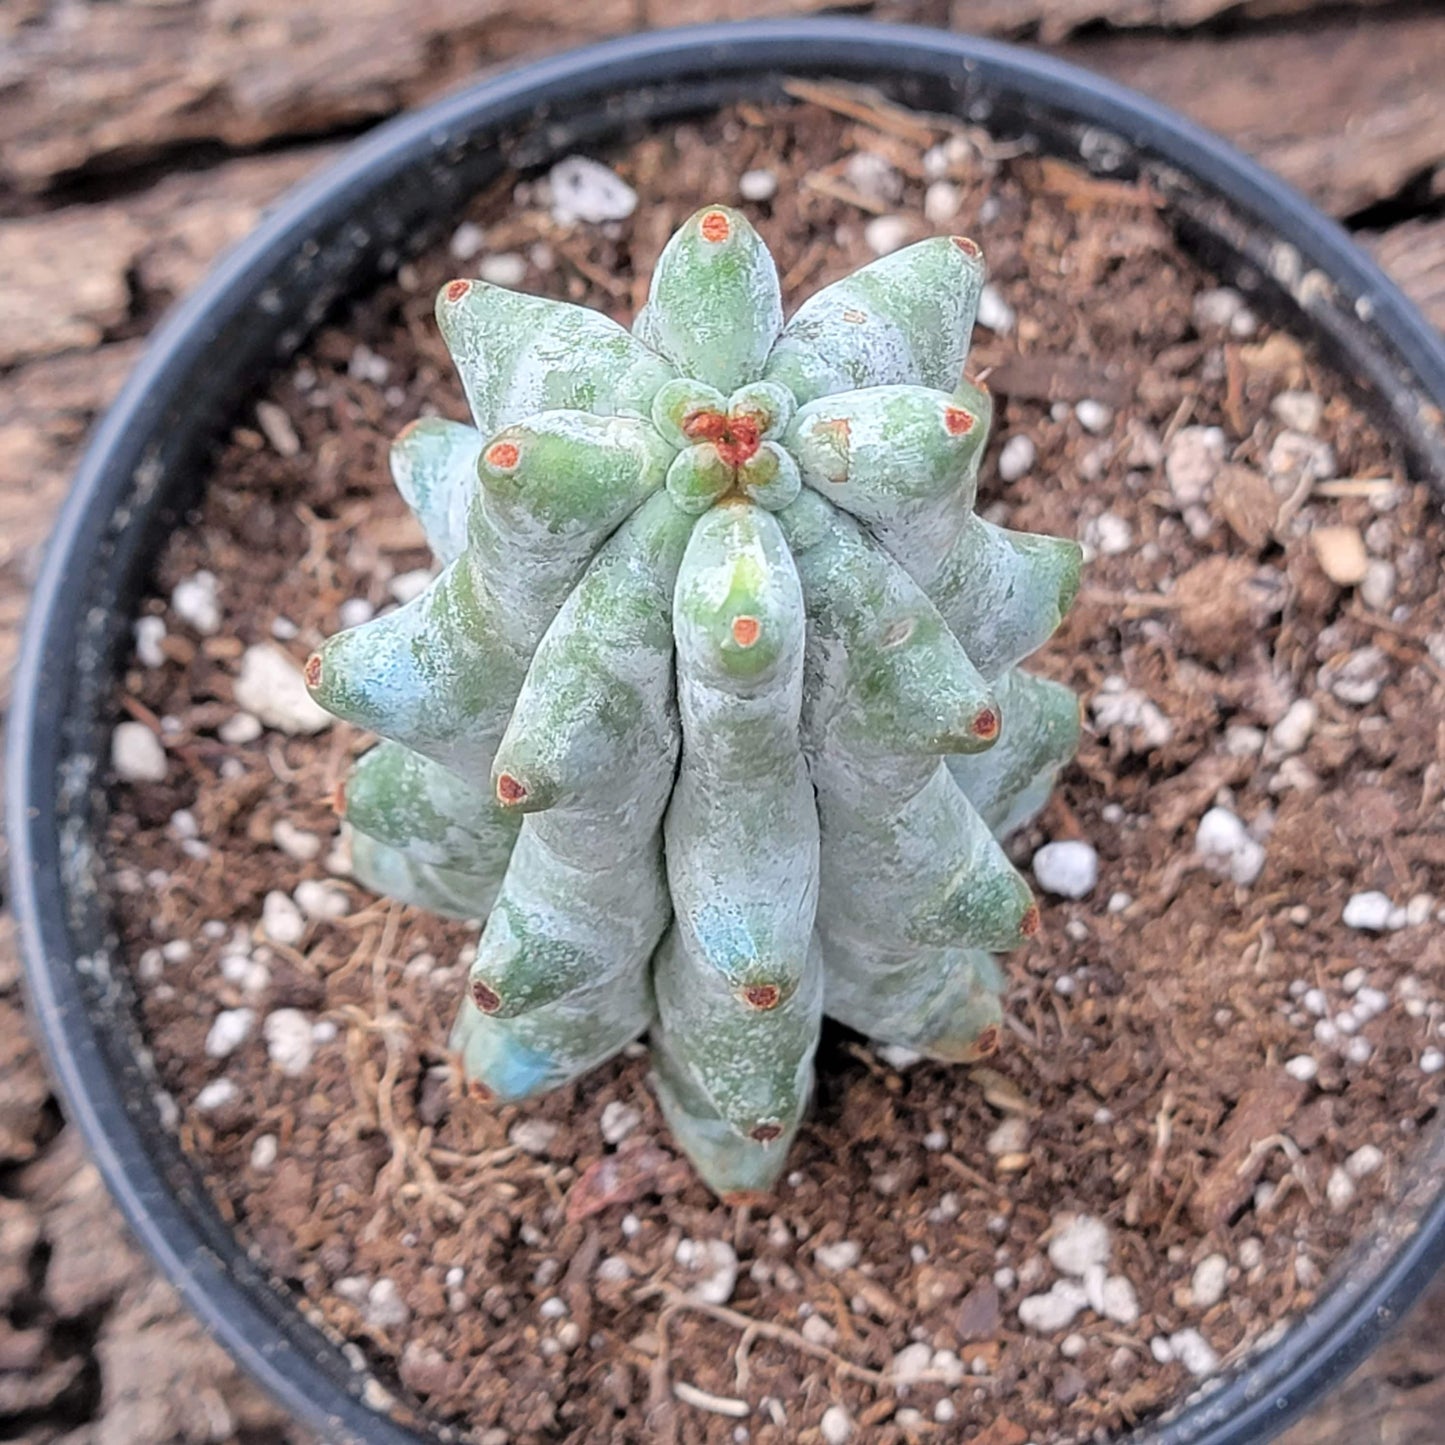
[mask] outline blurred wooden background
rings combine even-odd
[[[647,26],[831,10],[991,34],[1045,47],[1172,104],[1241,145],[1354,230],[1437,324],[1445,329],[1445,7],[1392,0],[894,0],[825,6],[813,0],[97,0],[5,0],[0,7],[0,710],[3,706],[28,584],[82,438],[135,359],[144,335],[169,302],[192,287],[219,250],[251,228],[268,202],[367,126],[478,74],[532,55]],[[0,1374],[0,1439],[85,1445],[289,1440],[284,1424],[211,1346],[132,1250],[53,1100],[24,1026],[9,922],[0,906]],[[1288,1438],[1293,1445],[1435,1445],[1445,1437],[1445,1288],[1438,1287],[1389,1346]]]

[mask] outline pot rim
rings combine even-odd
[[[1415,408],[1415,438],[1438,482],[1445,460],[1438,410],[1445,406],[1445,342],[1346,233],[1285,184],[1219,138],[1126,88],[1051,57],[998,42],[869,20],[812,18],[714,24],[625,36],[527,64],[380,125],[319,174],[296,187],[155,330],[140,361],[88,445],[53,533],[32,599],[14,683],[5,772],[12,906],[25,967],[29,1004],[67,1110],[135,1234],[209,1331],[297,1419],[330,1440],[400,1445],[449,1437],[419,1418],[408,1424],[363,1402],[364,1374],[348,1378],[332,1343],[252,1271],[247,1279],[239,1244],[230,1260],[199,1223],[210,1202],[159,1163],[131,1111],[152,1106],[124,1099],[79,986],[80,958],[66,918],[60,770],[54,702],[55,672],[76,665],[84,623],[81,590],[73,581],[93,562],[112,516],[144,485],[145,441],[161,422],[161,397],[185,386],[220,333],[216,317],[256,304],[280,259],[304,243],[323,217],[344,218],[387,177],[442,158],[463,134],[531,123],[550,106],[747,73],[944,76],[980,81],[1124,138],[1135,149],[1196,178],[1260,228],[1295,249],[1275,279],[1289,286],[1300,309],[1321,321],[1299,280],[1310,270],[1325,273],[1383,354],[1374,382]],[[1416,1296],[1445,1256],[1445,1189],[1421,1188],[1367,1255],[1351,1261],[1331,1290],[1276,1343],[1256,1350],[1177,1414],[1126,1437],[1136,1445],[1235,1445],[1269,1438],[1361,1359]]]

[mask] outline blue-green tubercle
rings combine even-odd
[[[992,404],[962,373],[984,272],[980,250],[964,237],[928,240],[877,261],[815,295],[785,324],[777,271],[762,238],[739,212],[713,205],[692,217],[667,244],[632,332],[589,310],[463,279],[442,288],[436,310],[475,422],[417,421],[392,446],[392,473],[443,567],[426,593],[404,607],[330,639],[306,667],[316,701],[384,739],[357,762],[343,795],[357,877],[383,893],[454,916],[485,918],[452,1042],[474,1084],[500,1100],[520,1100],[577,1078],[647,1033],[663,1116],[707,1183],[724,1197],[749,1197],[775,1183],[809,1101],[822,1017],[945,1062],[979,1059],[999,1044],[1001,976],[995,957],[1036,930],[1039,912],[997,840],[1040,808],[1079,737],[1074,695],[1016,667],[1057,628],[1077,590],[1080,555],[1072,541],[1000,529],[973,512]]]

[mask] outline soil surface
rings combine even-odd
[[[991,1445],[1086,1439],[1166,1407],[1316,1297],[1331,1264],[1389,1196],[1440,1093],[1445,954],[1435,895],[1444,893],[1445,626],[1439,517],[1330,372],[1193,266],[1148,188],[1106,183],[933,121],[876,109],[851,119],[830,93],[781,111],[742,108],[607,157],[643,200],[623,222],[559,225],[534,179],[497,186],[440,252],[409,264],[271,383],[227,445],[202,511],[166,552],[121,706],[164,747],[164,780],[119,782],[110,834],[116,902],[162,1076],[222,1210],[396,1394],[489,1440],[880,1440],[958,1432]],[[699,203],[737,199],[740,172],[767,171],[777,192],[747,207],[777,256],[790,306],[883,248],[946,229],[982,243],[994,281],[970,361],[1000,401],[980,507],[1008,525],[1080,536],[1091,559],[1078,609],[1034,664],[1083,694],[1092,726],[1053,803],[1013,848],[1023,867],[1044,841],[1082,841],[1097,851],[1098,883],[1078,901],[1044,895],[1044,938],[1010,958],[1007,1045],[985,1069],[906,1065],[832,1030],[819,1059],[820,1093],[774,1207],[734,1213],[713,1202],[673,1152],[637,1052],[534,1107],[498,1110],[468,1100],[443,1045],[475,931],[376,900],[346,881],[329,798],[366,738],[339,724],[311,735],[249,721],[234,691],[244,658],[265,647],[299,662],[322,635],[414,592],[430,559],[385,472],[387,440],[419,413],[465,414],[430,314],[432,294],[452,274],[493,274],[630,320],[662,242]]]

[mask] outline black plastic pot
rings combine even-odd
[[[301,1421],[330,1441],[415,1442],[449,1437],[405,1406],[374,1408],[375,1390],[236,1242],[167,1127],[98,885],[97,837],[105,809],[101,772],[130,617],[151,563],[205,476],[208,453],[257,379],[303,342],[329,308],[444,232],[466,201],[505,166],[524,167],[634,133],[652,122],[750,97],[780,97],[783,75],[829,76],[866,82],[915,107],[964,116],[1006,136],[1022,134],[1105,175],[1146,176],[1165,196],[1183,239],[1217,274],[1321,344],[1422,475],[1445,480],[1445,347],[1404,298],[1334,224],[1226,145],[1142,97],[1034,53],[942,33],[839,19],[702,28],[637,36],[546,61],[479,85],[373,132],[324,175],[300,188],[169,318],[91,443],[62,514],[36,591],[15,688],[7,773],[13,885],[33,1012],[69,1110],[134,1230],[210,1331]],[[1445,1141],[1438,1129],[1422,1146],[1385,1227],[1357,1246],[1316,1308],[1174,1417],[1131,1436],[1138,1445],[1220,1445],[1265,1440],[1369,1351],[1445,1256]]]

